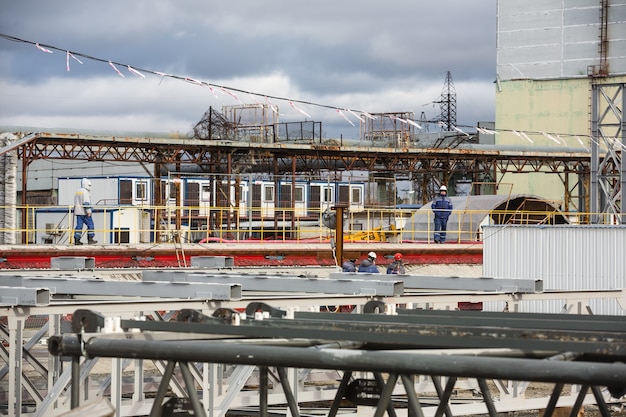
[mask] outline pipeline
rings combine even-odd
[[[325,349],[312,349],[292,347],[244,345],[203,340],[171,341],[145,340],[121,340],[92,337],[83,342],[78,335],[53,336],[49,339],[48,350],[52,355],[121,358],[222,363],[264,366],[300,367],[306,363],[308,368],[359,371],[385,372],[399,374],[442,375],[448,376],[578,384],[592,386],[623,386],[626,373],[626,363],[609,363],[553,361],[530,359],[428,355],[386,350],[376,351]]]

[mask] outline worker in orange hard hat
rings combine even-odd
[[[394,256],[394,262],[390,263],[387,269],[387,274],[405,274],[405,268],[403,264],[403,255],[400,253],[396,253]]]

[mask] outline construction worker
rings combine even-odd
[[[356,272],[356,259],[351,259],[343,262],[342,267],[342,271],[345,272]]]
[[[74,212],[76,219],[76,226],[74,230],[74,245],[80,245],[84,244],[80,240],[83,233],[83,227],[86,226],[87,230],[88,244],[94,244],[98,242],[95,239],[94,224],[92,214],[90,191],[92,185],[90,180],[84,177],[81,181],[81,188],[76,192],[74,200]]]
[[[375,252],[369,252],[368,255],[367,259],[363,260],[360,264],[358,270],[358,272],[363,273],[379,273],[378,267],[376,265],[376,260],[377,256]]]
[[[450,200],[447,196],[447,187],[443,185],[439,188],[439,193],[435,198],[431,206],[434,213],[434,243],[444,243],[446,239],[447,222],[453,208],[453,206]]]
[[[394,262],[390,263],[387,269],[387,274],[405,274],[405,268],[403,264],[403,255],[400,253],[396,253],[394,256]]]

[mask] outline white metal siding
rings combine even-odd
[[[90,193],[92,206],[108,206],[113,207],[119,204],[118,198],[119,190],[118,178],[94,178],[84,177],[90,179],[92,186]],[[80,190],[82,178],[59,178],[58,183],[58,206],[73,206],[75,193]]]
[[[621,289],[626,287],[626,226],[571,226],[565,225],[543,226],[493,225],[484,225],[483,258],[483,276],[497,278],[542,279],[545,290],[592,290]],[[592,311],[597,314],[623,314],[622,310],[612,301],[592,301]],[[546,310],[546,303],[534,305],[527,303],[524,311]],[[564,304],[557,302],[548,307],[549,312],[558,312]]]
[[[509,0],[498,0],[497,13],[497,72],[500,80],[519,79],[544,79],[568,77],[587,77],[587,66],[599,64],[600,2],[596,0],[574,0],[566,2],[559,0],[527,0],[522,2]],[[611,74],[626,74],[626,62],[623,58],[626,54],[626,0],[613,0],[609,3],[608,16],[608,34],[609,44],[607,60]]]

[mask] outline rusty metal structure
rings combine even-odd
[[[296,175],[319,171],[336,172],[350,170],[359,170],[390,175],[398,179],[411,180],[416,173],[422,175],[425,190],[429,181],[446,182],[454,175],[461,175],[476,183],[482,182],[486,176],[495,179],[504,173],[545,172],[558,175],[564,184],[565,209],[588,207],[590,167],[590,156],[588,152],[564,149],[537,149],[471,145],[453,148],[428,148],[411,141],[400,146],[386,142],[374,146],[373,142],[327,140],[320,137],[297,137],[293,140],[272,136],[272,143],[224,139],[206,140],[177,135],[154,137],[115,136],[72,133],[35,132],[26,134],[17,132],[19,139],[0,151],[5,152],[15,150],[22,163],[22,179],[28,178],[28,166],[35,160],[48,159],[121,162],[133,162],[154,167],[154,177],[159,178],[171,171],[193,170],[209,173],[233,174],[237,172],[263,172],[275,175]],[[26,188],[23,180],[22,199],[25,204]],[[428,201],[431,196],[423,192],[422,201]],[[481,194],[478,188],[474,193]]]

